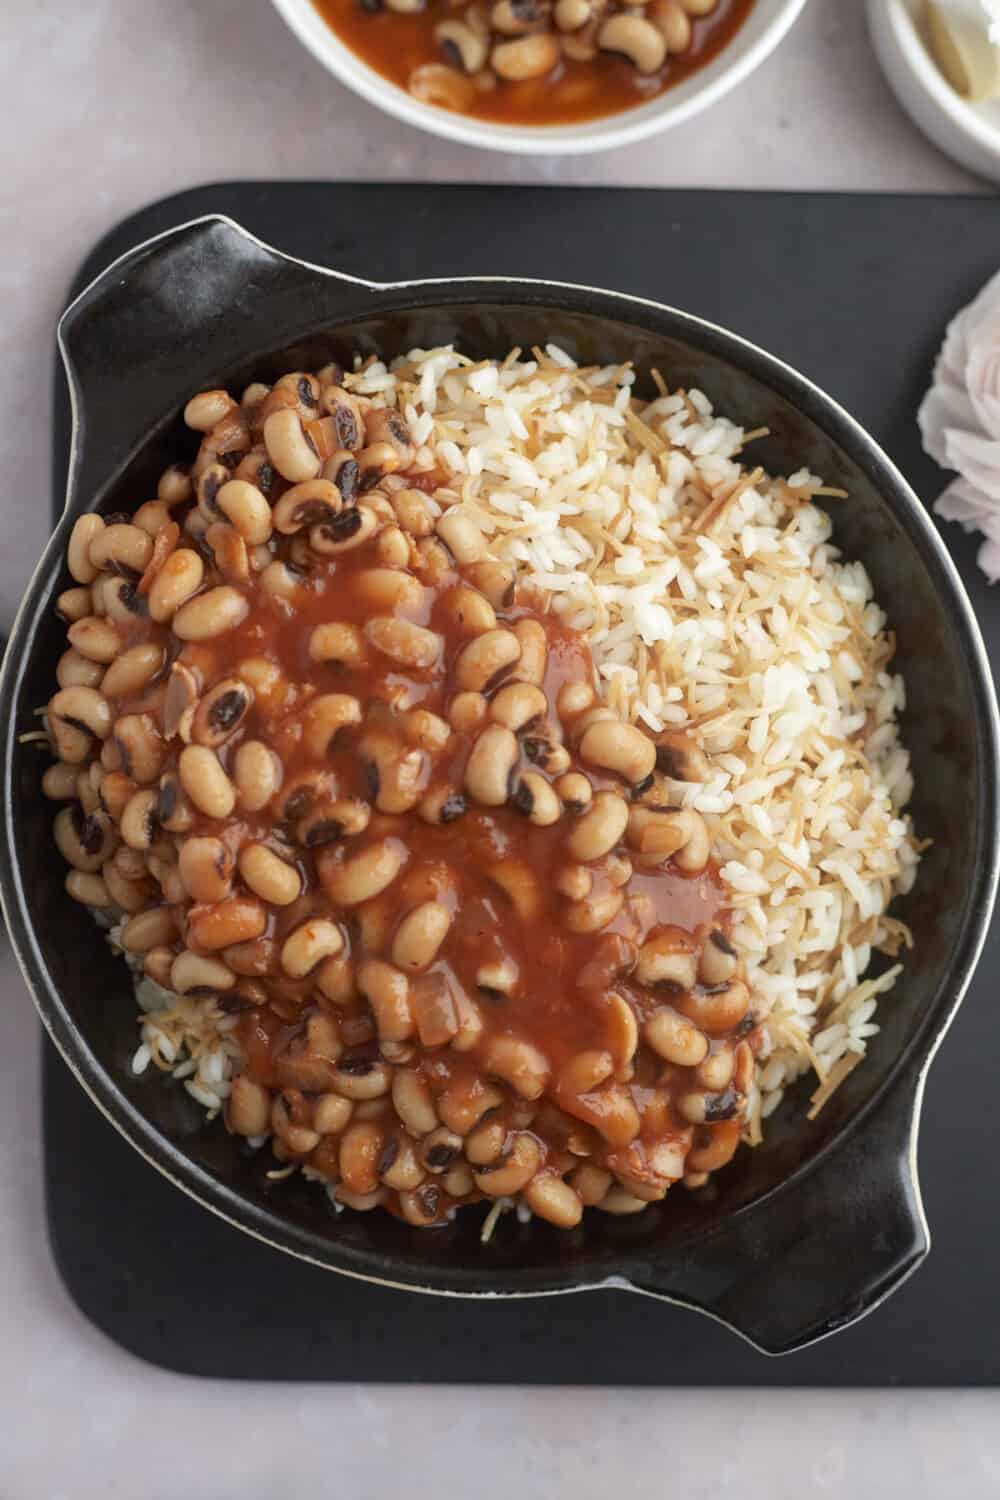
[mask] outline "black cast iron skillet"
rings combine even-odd
[[[844,1326],[873,1308],[919,1264],[930,1246],[916,1176],[916,1131],[926,1069],[963,995],[983,941],[995,893],[997,869],[997,711],[980,635],[957,574],[919,503],[884,455],[843,410],[795,372],[739,338],[673,309],[606,292],[549,283],[485,279],[374,286],[284,257],[223,218],[205,218],[153,239],[116,262],[72,304],[59,328],[76,418],[66,510],[25,595],[0,682],[5,855],[0,883],[11,936],[42,1019],[66,1061],[99,1107],[146,1159],[207,1207],[274,1246],[348,1274],[423,1291],[482,1296],[539,1294],[612,1285],[669,1299],[711,1313],[769,1353],[788,1352]],[[480,1212],[468,1210],[441,1231],[420,1231],[380,1213],[332,1215],[324,1194],[299,1179],[268,1183],[266,1163],[211,1126],[178,1084],[130,1076],[136,1009],[128,977],[83,909],[64,894],[62,863],[51,842],[52,807],[39,793],[45,757],[17,740],[49,697],[65,636],[51,603],[66,581],[63,559],[72,519],[86,510],[130,510],[153,493],[160,468],[194,446],[178,415],[189,394],[205,386],[233,385],[374,350],[389,354],[451,341],[476,357],[553,340],[586,363],[635,359],[644,380],[656,365],[676,384],[700,386],[723,413],[772,435],[754,448],[755,460],[780,473],[808,467],[851,493],[835,510],[837,542],[867,565],[896,633],[910,698],[904,726],[917,780],[913,809],[919,833],[934,840],[915,891],[898,906],[918,937],[864,1066],[853,1073],[813,1124],[804,1120],[805,1086],[772,1119],[764,1147],[745,1152],[699,1194],[676,1191],[634,1219],[592,1214],[571,1234],[506,1217],[487,1247],[479,1243]]]

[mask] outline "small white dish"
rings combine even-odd
[[[972,103],[960,97],[944,77],[929,49],[923,23],[923,0],[868,0],[868,22],[873,45],[888,81],[900,103],[919,128],[946,154],[975,174],[1000,182],[1000,101]]]
[[[779,44],[803,8],[807,0],[758,0],[743,26],[713,62],[648,103],[623,112],[569,125],[515,126],[480,120],[421,103],[370,67],[336,35],[309,0],[271,0],[293,33],[338,79],[373,104],[404,122],[451,140],[488,149],[534,155],[579,154],[632,144],[698,114],[750,74]]]

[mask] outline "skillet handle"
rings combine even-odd
[[[58,339],[70,390],[74,427],[66,500],[67,515],[90,509],[101,490],[157,428],[167,425],[194,391],[221,383],[227,374],[272,352],[275,326],[289,345],[343,318],[366,311],[374,287],[284,256],[223,216],[209,216],[174,228],[127,252],[100,274],[70,305],[59,322]]]
[[[749,1211],[664,1267],[660,1277],[654,1264],[632,1278],[635,1288],[712,1314],[768,1355],[789,1354],[853,1323],[873,1309],[923,1261],[931,1245],[920,1201],[914,1153],[920,1094],[911,1081],[893,1095],[836,1153],[799,1184],[790,1185],[768,1204]]]

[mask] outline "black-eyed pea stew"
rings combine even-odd
[[[677,732],[653,737],[601,704],[586,643],[515,585],[468,516],[439,511],[433,471],[407,471],[415,452],[401,419],[347,392],[331,368],[251,388],[240,403],[221,390],[198,393],[186,413],[202,442],[191,468],[173,465],[144,509],[150,529],[86,515],[68,541],[71,585],[59,599],[71,640],[46,717],[57,762],[44,773],[71,897],[115,919],[123,947],[159,985],[232,1018],[242,1058],[226,1109],[227,1126],[326,1182],[338,1202],[360,1210],[382,1206],[416,1227],[441,1223],[462,1203],[518,1199],[540,1218],[571,1229],[587,1207],[636,1213],[681,1180],[695,1186],[730,1159],[739,1142],[760,1037],[700,814],[672,802],[678,783],[704,775],[698,747]],[[208,532],[224,524],[247,546],[245,576],[226,575]],[[111,584],[128,586],[112,610]]]
[[[522,125],[563,124],[618,112],[645,102],[706,66],[732,39],[750,13],[753,0],[509,0],[314,0],[317,10],[343,41],[373,68],[424,103],[487,120]]]

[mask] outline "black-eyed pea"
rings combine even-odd
[[[640,984],[648,988],[668,985],[680,990],[688,990],[696,983],[697,959],[691,935],[681,928],[665,924],[654,929],[639,949],[636,976]]]
[[[129,847],[126,843],[122,843],[115,850],[111,862],[124,879],[132,881],[142,881],[146,874],[146,860],[144,854]]]
[[[339,863],[324,864],[321,870],[321,878],[332,900],[337,904],[352,907],[372,899],[390,886],[402,869],[406,860],[406,853],[399,840],[388,838],[371,843],[357,853]]]
[[[522,646],[515,631],[502,628],[486,631],[472,640],[462,648],[455,662],[455,678],[458,688],[463,691],[482,692],[501,671],[519,662]]]
[[[608,1018],[610,1033],[609,1042],[615,1061],[615,1079],[620,1082],[627,1082],[634,1074],[634,1061],[639,1045],[639,1028],[634,1011],[624,996],[617,991],[610,991],[607,996]]]
[[[464,636],[475,637],[497,628],[497,618],[494,608],[482,593],[466,584],[459,584],[446,592],[442,601],[444,611],[451,624]]]
[[[463,1147],[462,1137],[444,1126],[438,1126],[420,1141],[417,1150],[418,1159],[426,1170],[436,1175],[444,1174],[461,1155]]]
[[[578,1225],[582,1217],[584,1205],[579,1195],[569,1183],[553,1173],[546,1173],[537,1176],[524,1187],[522,1194],[525,1202],[533,1213],[563,1229],[569,1229]]]
[[[322,962],[312,977],[312,981],[321,994],[333,1004],[339,1006],[348,1005],[356,999],[357,991],[353,966],[349,958],[342,953]]]
[[[711,774],[710,762],[702,750],[687,733],[679,731],[662,731],[655,738],[657,769],[671,780],[685,782],[703,782],[708,780]]]
[[[434,531],[434,518],[426,497],[421,491],[409,488],[401,488],[393,491],[390,496],[390,502],[400,526],[407,533],[416,537],[426,537]]]
[[[733,1078],[734,1087],[743,1095],[748,1095],[753,1084],[756,1066],[755,1056],[748,1042],[744,1040],[738,1043],[735,1050],[735,1064]]]
[[[154,544],[158,534],[171,523],[170,507],[163,500],[155,499],[142,504],[132,517],[132,522],[154,539]],[[156,566],[156,545],[151,561]]]
[[[67,633],[71,645],[79,654],[92,661],[105,665],[112,662],[121,653],[122,643],[120,636],[112,623],[92,614],[75,621],[70,627]]]
[[[207,746],[187,745],[181,752],[178,763],[178,772],[184,792],[197,809],[208,817],[216,819],[226,819],[233,811],[236,799],[235,789],[214,751]]]
[[[159,794],[157,789],[143,789],[134,793],[126,804],[120,816],[119,827],[122,839],[132,850],[147,851],[153,843],[156,835]]]
[[[170,988],[170,974],[175,955],[172,949],[164,946],[148,950],[142,957],[143,974],[164,988]]]
[[[676,1102],[676,1107],[681,1116],[691,1124],[698,1125],[728,1120],[739,1115],[741,1106],[739,1097],[733,1089],[728,1088],[721,1092],[700,1090],[692,1090],[679,1096]]]
[[[305,432],[299,414],[290,407],[280,407],[268,414],[263,424],[263,439],[269,459],[283,478],[295,485],[314,479],[319,473],[321,462],[319,454]]]
[[[407,1040],[414,1034],[414,1022],[409,1002],[409,989],[406,977],[399,968],[380,959],[366,958],[359,966],[357,973],[358,988],[371,1007],[380,1041],[399,1042]]]
[[[448,710],[448,716],[452,729],[457,733],[473,734],[485,724],[489,711],[489,702],[481,692],[465,691],[459,693],[451,700]]]
[[[396,1112],[409,1132],[416,1137],[423,1137],[436,1129],[439,1123],[430,1089],[419,1073],[409,1068],[400,1068],[395,1071],[392,1081],[392,1102]]]
[[[695,1025],[681,1016],[671,1008],[663,1007],[653,1012],[646,1020],[643,1027],[643,1039],[650,1048],[666,1061],[682,1067],[696,1067],[707,1057],[709,1045],[707,1039]]]
[[[60,658],[56,670],[56,679],[59,687],[64,688],[75,686],[82,686],[96,688],[102,684],[105,670],[101,664],[87,659],[70,647]]]
[[[555,887],[564,897],[573,902],[581,902],[589,897],[593,886],[593,874],[585,865],[573,863],[562,866],[556,874]]]
[[[494,46],[490,55],[490,64],[496,74],[505,81],[518,82],[539,78],[550,72],[558,63],[560,58],[560,47],[556,38],[551,32],[539,32],[500,43]]]
[[[438,1112],[444,1125],[459,1138],[464,1138],[477,1126],[486,1114],[503,1104],[504,1098],[500,1090],[477,1077],[469,1079],[460,1078],[448,1085],[438,1097],[436,1103]]]
[[[214,639],[236,628],[246,617],[249,611],[249,602],[245,595],[230,585],[220,585],[190,599],[177,610],[173,617],[172,627],[175,635],[186,641],[198,641]]]
[[[618,1184],[614,1184],[610,1187],[602,1200],[594,1206],[598,1207],[601,1211],[616,1216],[626,1216],[640,1213],[648,1207],[648,1200],[637,1196]]]
[[[624,906],[624,893],[620,890],[612,890],[598,895],[592,894],[585,900],[573,903],[566,909],[565,922],[569,930],[575,933],[591,933],[600,931],[614,921]]]
[[[579,750],[583,759],[598,768],[618,775],[630,785],[638,785],[652,773],[656,760],[656,749],[651,739],[635,726],[619,721],[612,720],[590,724],[580,739]]]
[[[335,1093],[322,1093],[315,1101],[313,1111],[313,1127],[319,1135],[324,1136],[341,1134],[351,1119],[354,1107],[350,1101]]]
[[[68,801],[75,800],[77,796],[77,785],[79,774],[79,765],[65,762],[57,762],[47,768],[42,777],[42,791],[45,796],[56,801]]]
[[[314,627],[309,639],[309,654],[312,660],[318,662],[336,662],[347,667],[356,668],[364,665],[366,657],[364,637],[359,626],[345,622],[331,622]]]
[[[474,1191],[475,1185],[473,1173],[470,1167],[463,1162],[456,1162],[445,1174],[442,1180],[443,1187],[450,1197],[457,1200],[465,1199]]]
[[[320,803],[298,822],[295,830],[298,841],[306,848],[316,849],[345,838],[356,837],[365,831],[371,820],[371,810],[368,804],[358,799],[338,799],[329,803]]]
[[[598,1088],[611,1077],[615,1067],[614,1059],[609,1051],[598,1049],[588,1049],[578,1053],[562,1066],[558,1076],[557,1089],[560,1098],[564,1095],[574,1097],[589,1093]]]
[[[698,978],[703,985],[709,988],[727,983],[735,976],[738,965],[738,957],[735,949],[721,930],[717,928],[712,930],[700,954],[698,966]]]
[[[709,990],[695,989],[679,997],[675,1004],[682,1013],[710,1035],[719,1035],[731,1030],[743,1020],[750,1008],[750,991],[742,980],[735,978],[724,985]]]
[[[307,528],[336,522],[342,511],[342,498],[336,485],[324,478],[314,478],[305,482],[294,485],[285,492],[269,514],[277,531],[285,535],[293,535]]]
[[[100,874],[73,869],[65,876],[65,890],[75,900],[92,908],[107,908],[114,904],[113,899],[103,878]]]
[[[562,804],[549,782],[538,772],[529,770],[521,774],[511,795],[511,804],[515,810],[525,816],[535,826],[546,827],[556,823],[562,814]]]
[[[118,698],[137,696],[162,669],[165,657],[163,647],[154,642],[145,642],[124,650],[108,667],[102,681],[102,691],[107,697]]]
[[[387,1063],[362,1056],[346,1056],[339,1059],[335,1074],[334,1086],[341,1095],[357,1103],[381,1099],[389,1093],[392,1083],[392,1069]]]
[[[685,1163],[689,1173],[710,1173],[724,1166],[731,1160],[739,1145],[742,1131],[742,1123],[738,1118],[719,1122],[709,1127],[695,1131],[693,1144]]]
[[[238,1074],[233,1080],[230,1094],[226,1107],[226,1119],[229,1129],[235,1133],[247,1137],[263,1136],[269,1132],[271,1113],[271,1094],[264,1086],[252,1080],[245,1074]]]
[[[596,695],[592,686],[584,682],[567,682],[559,689],[556,702],[558,716],[565,723],[571,723],[595,704]]]
[[[183,791],[177,773],[169,771],[160,776],[156,814],[156,821],[160,828],[172,833],[186,833],[194,826],[195,812]],[[125,783],[134,790],[133,784],[120,773],[109,773],[105,780],[110,784],[108,794],[117,800],[125,795]],[[112,811],[110,803],[107,810]]]
[[[80,586],[63,591],[57,598],[55,609],[60,618],[69,623],[80,621],[92,614],[92,593],[89,588]]]
[[[500,807],[507,801],[511,777],[520,759],[520,749],[515,735],[501,725],[490,724],[480,732],[466,763],[464,778],[465,789],[474,800],[485,806]]]
[[[434,30],[434,39],[446,57],[461,67],[466,74],[476,74],[485,66],[488,55],[488,43],[485,37],[460,19],[448,19],[438,24]]]
[[[601,50],[625,56],[641,74],[654,74],[662,65],[666,57],[668,48],[664,34],[656,25],[640,16],[627,13],[620,13],[611,17],[602,24],[597,34],[597,42]]]
[[[393,525],[387,525],[378,533],[375,544],[375,558],[382,568],[392,570],[402,570],[409,565],[411,557],[411,544],[406,535],[400,527]]]
[[[451,737],[451,727],[446,720],[424,708],[414,708],[399,716],[399,726],[407,743],[434,756],[443,750]]]
[[[586,1161],[573,1170],[569,1179],[571,1185],[585,1206],[596,1206],[602,1201],[612,1184],[613,1176],[609,1171]]]
[[[226,390],[220,389],[213,389],[200,392],[189,400],[184,410],[184,420],[187,426],[197,431],[208,432],[237,408],[237,404]]]
[[[150,713],[123,715],[115,721],[113,733],[124,773],[139,785],[148,785],[159,778],[163,764],[166,748],[155,719]]]
[[[235,950],[262,937],[267,925],[267,912],[258,900],[234,894],[217,903],[196,905],[189,913],[187,932],[188,942],[205,951]],[[225,954],[226,963],[239,973],[244,972],[249,963],[240,966],[240,955],[231,951]]]
[[[590,0],[557,0],[552,15],[560,32],[569,33],[577,31],[589,21],[593,13],[593,7]]]
[[[158,623],[168,623],[181,607],[196,594],[202,583],[204,575],[204,564],[198,553],[188,548],[180,548],[173,552],[158,573],[149,590],[147,601],[150,617]]]
[[[428,670],[439,661],[443,647],[443,639],[438,633],[408,621],[383,615],[370,617],[363,628],[367,643],[395,662],[415,670]]]
[[[232,677],[221,680],[200,701],[192,719],[191,736],[195,743],[215,748],[221,745],[238,730],[253,703],[253,692],[249,685],[239,678]]]
[[[514,624],[513,630],[520,646],[520,655],[513,674],[517,680],[540,687],[544,681],[548,656],[547,638],[544,628],[539,621],[531,619],[521,619]]]
[[[716,1050],[709,1053],[698,1067],[696,1074],[697,1083],[710,1092],[717,1093],[727,1088],[733,1079],[735,1058],[732,1049],[723,1044]]]
[[[354,549],[366,543],[376,532],[380,524],[380,519],[372,504],[360,504],[343,509],[334,519],[312,526],[309,531],[308,540],[310,549],[321,555],[337,555]]]
[[[448,907],[438,901],[427,901],[409,911],[400,922],[393,939],[391,952],[393,963],[406,973],[417,973],[428,967],[434,961],[451,925],[452,916]]]
[[[484,595],[495,609],[501,609],[509,606],[513,599],[515,588],[515,579],[513,570],[509,565],[490,558],[485,558],[481,561],[467,566],[463,571],[463,577]]]
[[[560,1104],[565,1111],[594,1128],[611,1146],[618,1148],[628,1146],[639,1134],[641,1120],[630,1091],[624,1084],[611,1082],[588,1094],[576,1096],[566,1093],[560,1093]]]
[[[511,1196],[523,1190],[535,1175],[541,1163],[541,1148],[533,1135],[522,1132],[514,1135],[508,1151],[497,1160],[482,1167],[474,1174],[476,1186],[488,1197],[504,1197]]]
[[[549,1062],[539,1049],[524,1039],[503,1035],[497,1035],[489,1039],[483,1054],[483,1062],[488,1071],[510,1085],[524,1099],[533,1100],[542,1096],[551,1073]]]
[[[444,543],[460,566],[475,564],[485,557],[487,549],[481,529],[473,519],[456,507],[445,512],[436,523],[436,533]]]
[[[122,947],[126,952],[142,954],[154,948],[170,945],[176,939],[176,926],[172,913],[166,905],[147,908],[129,917],[122,927],[119,940]]]
[[[302,881],[298,870],[262,843],[250,843],[243,846],[238,857],[238,866],[241,877],[249,888],[262,899],[277,907],[288,906],[298,898],[302,890]]]
[[[399,1210],[405,1221],[415,1227],[426,1227],[436,1222],[442,1206],[443,1194],[436,1183],[426,1182],[412,1191],[403,1191],[399,1193]],[[416,71],[425,72],[433,64]],[[411,75],[410,91],[413,92],[412,79]]]
[[[464,795],[448,784],[432,788],[420,801],[417,810],[422,820],[435,826],[444,826],[462,817],[468,811],[468,801]]]
[[[684,53],[690,48],[693,34],[692,29],[691,15],[697,13],[689,11],[688,6],[676,0],[652,0],[645,13],[648,20],[662,36],[667,54],[676,55]]]
[[[339,1166],[343,1184],[352,1192],[362,1195],[375,1192],[379,1185],[378,1166],[384,1143],[384,1133],[382,1127],[373,1120],[356,1120],[348,1125],[341,1138],[339,1150]]]
[[[99,570],[113,568],[126,569],[137,575],[141,575],[149,563],[153,550],[153,542],[150,536],[140,528],[124,521],[102,526],[91,539],[89,551],[90,562]]]
[[[353,581],[354,592],[366,608],[382,612],[389,612],[397,609],[416,610],[420,608],[425,596],[424,586],[411,573],[395,567],[374,567],[365,570],[356,575]]]
[[[339,954],[344,946],[343,934],[337,924],[324,918],[311,918],[295,929],[285,940],[281,948],[280,961],[284,972],[293,978],[300,979],[312,972],[323,960]]]
[[[613,792],[601,791],[595,795],[588,809],[581,814],[573,826],[567,843],[568,853],[578,862],[585,863],[604,857],[617,845],[624,835],[629,821],[629,808],[623,798]]]
[[[544,28],[549,18],[549,5],[538,0],[496,0],[489,12],[489,23],[492,30],[508,36],[526,35]]]
[[[170,508],[190,500],[192,493],[191,472],[185,464],[173,464],[163,471],[157,485],[157,498]]]
[[[144,908],[148,904],[150,891],[148,883],[141,879],[131,880],[121,874],[114,860],[109,860],[102,867],[102,877],[114,903],[126,913],[133,914]]]
[[[170,988],[180,994],[209,994],[223,992],[234,987],[237,978],[232,971],[219,960],[184,950],[173,959],[170,972]]]
[[[69,571],[76,582],[83,585],[90,585],[100,572],[100,565],[94,563],[90,557],[91,545],[105,528],[105,523],[100,516],[89,514],[78,518],[72,529],[68,543],[67,556]]]
[[[413,1142],[406,1136],[397,1136],[387,1142],[380,1156],[378,1166],[380,1179],[386,1186],[401,1192],[411,1192],[425,1180],[426,1173],[418,1158]]]
[[[544,716],[548,705],[545,695],[535,684],[520,681],[507,684],[494,695],[489,707],[490,718],[516,733],[526,728]]]

